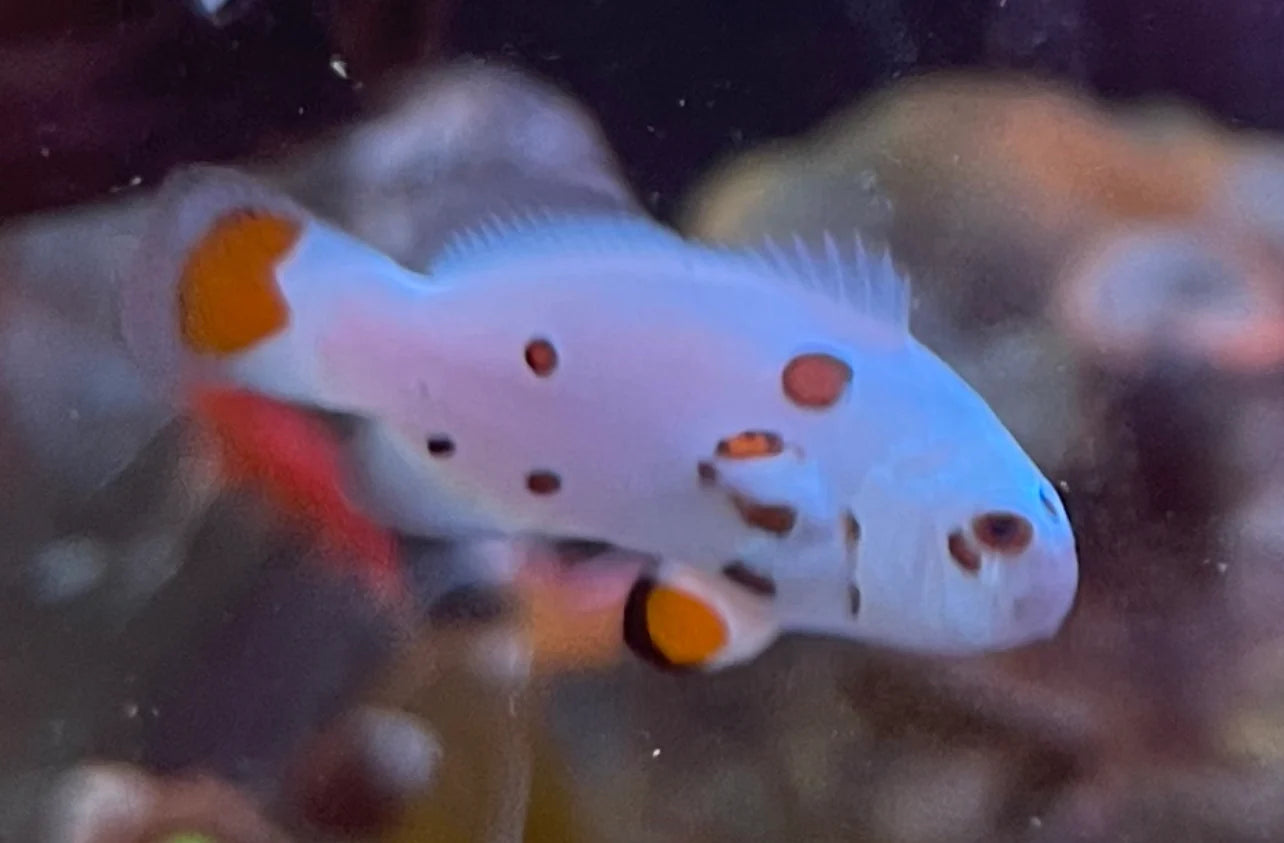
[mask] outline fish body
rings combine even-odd
[[[616,215],[548,216],[501,222],[457,238],[424,273],[414,272],[243,179],[204,169],[171,183],[122,314],[127,339],[145,364],[169,381],[222,380],[272,396],[364,418],[353,488],[374,518],[403,532],[447,536],[545,536],[595,540],[653,556],[659,562],[626,610],[625,636],[642,651],[665,624],[709,630],[708,665],[752,656],[782,631],[814,631],[934,652],[973,652],[1014,646],[1053,634],[1070,608],[1077,579],[1073,532],[1054,490],[979,396],[908,331],[909,293],[889,260],[872,256],[857,243],[737,251],[693,243],[650,219]]]

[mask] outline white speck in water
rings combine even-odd
[[[1214,566],[1219,574],[1225,574],[1228,569],[1228,564],[1223,562],[1219,562]]]
[[[122,707],[122,712],[126,718],[133,719],[137,717],[139,713],[139,705],[135,702],[127,702]]]
[[[44,158],[49,158],[51,154],[50,148],[46,146],[41,146],[39,150],[39,154]]]
[[[331,56],[330,63],[329,63],[332,70],[336,75],[345,80],[349,78],[346,62],[338,55]]]
[[[661,753],[661,749],[657,747],[652,750],[651,755],[653,759],[659,757]]]
[[[1042,828],[1043,822],[1041,818],[1037,816],[1031,816],[1029,822],[1030,827],[1036,829]]]
[[[108,189],[108,193],[115,193],[141,185],[142,181],[142,177],[137,175],[129,179],[129,180],[126,184],[113,186]]]
[[[685,97],[682,97],[677,100],[678,107],[683,108],[686,106],[687,101]]]
[[[305,111],[304,107],[300,106],[297,110],[297,114],[302,116],[305,112]]]

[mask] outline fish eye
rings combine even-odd
[[[1025,550],[1033,540],[1033,527],[1027,519],[1013,513],[1005,512],[990,512],[973,519],[972,530],[978,542],[987,549],[1004,554],[1016,554]]]

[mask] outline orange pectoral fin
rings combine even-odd
[[[775,640],[779,631],[773,594],[755,591],[721,574],[715,574],[669,562],[660,564],[656,572],[639,577],[627,597],[623,618],[623,636],[626,646],[639,658],[659,668],[672,671],[711,671],[754,658]]]
[[[285,216],[264,211],[244,209],[221,216],[192,249],[183,267],[179,281],[178,304],[181,334],[184,344],[191,350],[199,353],[225,355],[243,351],[282,330],[289,323],[289,307],[277,284],[276,273],[278,264],[297,242],[301,231],[300,223]]]

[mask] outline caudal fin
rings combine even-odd
[[[320,338],[342,332],[353,302],[392,321],[401,294],[414,287],[415,278],[385,255],[318,218],[283,193],[248,176],[223,167],[197,165],[176,172],[160,187],[139,242],[133,271],[122,283],[119,302],[123,340],[137,363],[164,394],[185,402],[194,387],[246,388],[274,398],[333,409],[350,409],[317,353]]]
[[[305,211],[283,195],[227,168],[200,165],[177,171],[163,183],[154,198],[138,244],[134,265],[121,283],[119,296],[120,324],[124,341],[135,361],[159,387],[173,389],[196,378],[213,380],[226,373],[226,361],[289,327],[289,309],[276,282],[276,268],[296,244],[309,218]]]

